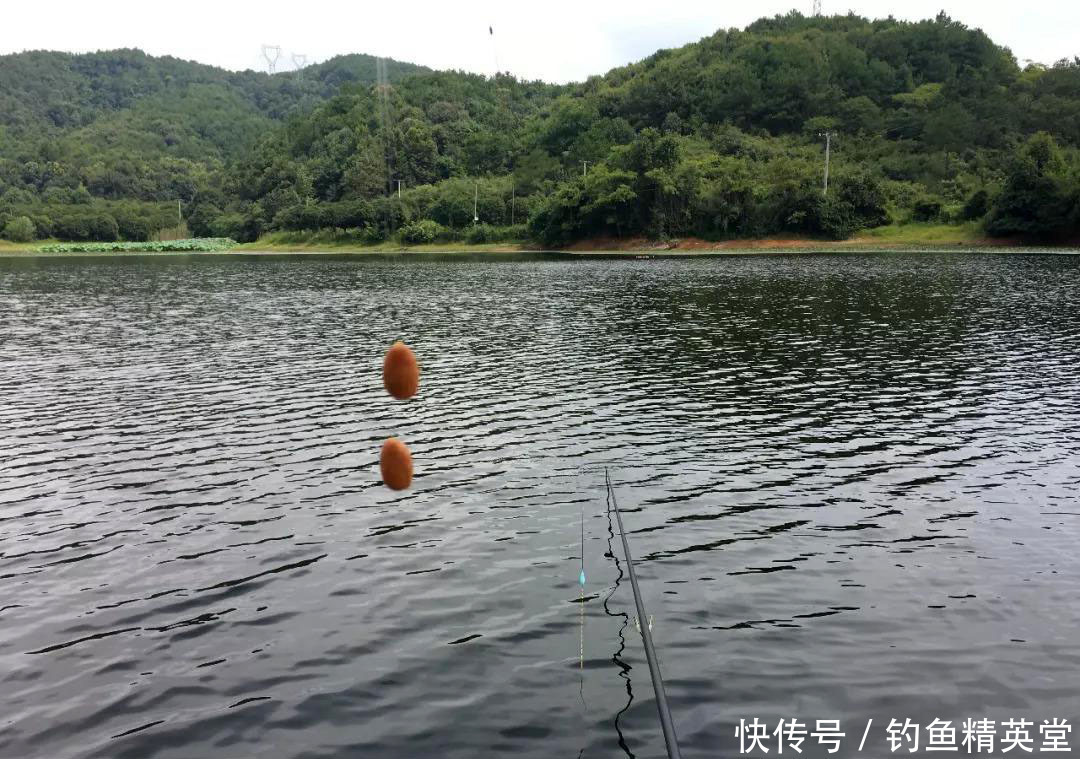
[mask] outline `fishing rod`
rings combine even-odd
[[[605,467],[605,477],[610,506],[614,510],[618,524],[639,621],[638,627],[642,638],[654,691],[662,729],[669,759],[682,759],[667,699],[658,659],[654,648],[645,610],[640,593],[634,566],[619,509],[617,504],[608,471]]]

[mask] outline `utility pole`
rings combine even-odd
[[[824,185],[823,194],[827,196],[828,190],[831,149],[831,139],[834,133],[827,131],[818,135],[825,137],[826,141],[825,163],[824,172]]]
[[[179,198],[177,202],[178,214],[178,226],[183,224],[181,205],[181,201]]]
[[[478,182],[474,183],[475,187],[474,196],[474,225],[478,223],[479,220],[477,211],[478,207]]]
[[[511,226],[515,225],[515,217],[516,195],[516,184],[512,184],[512,195],[511,218]]]
[[[588,161],[582,161],[583,165],[583,177],[587,176],[587,167],[590,162]]]
[[[399,179],[395,179],[397,180],[393,180],[397,183],[397,194],[399,200],[401,197],[401,188],[403,181],[404,180]]]
[[[813,0],[813,11],[812,15],[817,17],[822,15],[822,0]]]

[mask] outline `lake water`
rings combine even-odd
[[[660,757],[664,750],[620,547],[605,509],[604,468],[609,470],[625,519],[685,756],[736,756],[738,720],[837,719],[846,735],[836,756],[855,756],[868,719],[874,719],[862,755],[885,756],[888,721],[1079,718],[1080,599],[1080,257],[1031,255],[855,254],[636,260],[512,256],[487,258],[266,256],[0,258],[0,757]],[[398,337],[413,345],[423,366],[421,393],[408,403],[393,402],[380,387],[382,353]],[[411,446],[418,476],[410,493],[393,495],[378,482],[377,451],[391,433]],[[578,586],[583,520],[586,587]],[[803,757],[829,755],[809,738]]]

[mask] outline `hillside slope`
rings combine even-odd
[[[1020,69],[1010,51],[944,15],[917,23],[846,16],[809,18],[793,13],[759,21],[742,30],[720,30],[693,43],[566,87],[391,64],[389,85],[375,85],[375,58],[348,55],[305,70],[303,77],[230,72],[129,51],[81,56],[35,53],[0,58],[0,159],[0,229],[17,216],[30,218],[36,236],[72,234],[66,216],[144,216],[144,224],[117,224],[122,237],[159,223],[149,210],[180,198],[194,232],[251,240],[267,232],[342,228],[359,239],[378,240],[395,234],[416,241],[522,235],[525,231],[492,229],[528,220],[529,234],[551,245],[594,236],[696,236],[714,239],[783,233],[839,238],[885,223],[979,221],[990,233],[1048,240],[1075,234],[1080,224],[1080,59]],[[822,193],[823,133],[832,134],[832,181],[828,195]],[[102,218],[76,229],[84,234],[110,233]]]
[[[183,95],[191,86],[213,86],[232,94],[252,111],[273,119],[281,119],[305,99],[322,100],[347,83],[371,84],[376,81],[376,57],[364,55],[339,56],[305,68],[301,79],[289,72],[272,75],[254,71],[232,72],[206,65],[169,57],[154,57],[137,50],[116,50],[85,54],[38,51],[0,56],[0,124],[13,134],[44,132],[54,135],[71,128],[86,127],[100,117],[130,109],[146,98]],[[391,83],[409,74],[430,71],[422,66],[387,60],[387,72]]]

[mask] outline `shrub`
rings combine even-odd
[[[274,216],[272,223],[272,228],[286,230],[300,230],[313,231],[329,226],[334,226],[330,222],[330,216],[324,207],[314,204],[298,204],[283,209]]]
[[[943,207],[941,201],[935,198],[921,198],[915,202],[912,211],[912,219],[919,222],[931,222],[940,220],[943,213]]]
[[[466,236],[466,232],[464,229],[448,227],[444,227],[439,239],[441,242],[459,242],[465,240]]]
[[[410,220],[406,216],[402,202],[395,197],[377,198],[373,203],[374,216],[371,222],[382,228],[387,239],[393,231],[401,229]]]
[[[828,238],[842,240],[850,237],[861,227],[850,205],[833,196],[821,200],[817,210],[816,231]]]
[[[1004,187],[994,202],[985,222],[986,231],[993,236],[1016,235],[1031,240],[1053,239],[1076,233],[1078,195],[1055,141],[1043,132],[1030,139],[1011,161]]]
[[[53,236],[53,223],[50,217],[42,214],[35,214],[32,218],[38,238],[45,239]]]
[[[359,229],[359,236],[362,241],[366,243],[373,244],[383,242],[388,238],[385,231],[381,226],[368,224]]]
[[[466,241],[471,244],[478,244],[490,242],[495,239],[493,227],[487,224],[475,224],[466,231]]]
[[[495,226],[484,224],[478,224],[465,231],[464,239],[471,244],[517,240],[528,238],[528,231],[526,225],[500,226]],[[450,239],[454,235],[448,234],[445,238]],[[458,235],[456,239],[462,239]]]
[[[412,244],[421,244],[433,242],[440,237],[443,231],[443,227],[435,221],[425,219],[405,225],[401,228],[400,232],[401,238],[404,242]]]
[[[125,216],[117,220],[120,235],[124,240],[131,241],[140,242],[149,240],[152,230],[149,222],[144,218],[132,216]]]
[[[376,211],[372,203],[362,200],[356,201],[343,201],[326,205],[326,211],[327,221],[334,226],[343,228],[360,227],[373,223],[376,217]]]
[[[75,211],[64,209],[65,215],[59,217],[55,220],[54,233],[58,238],[76,241],[92,241],[111,242],[117,240],[119,236],[119,230],[116,220],[111,215],[99,212]]]
[[[982,218],[989,211],[990,203],[988,192],[984,189],[980,189],[973,193],[967,200],[961,212],[962,218],[966,220],[973,220]]]
[[[201,203],[195,205],[191,210],[187,219],[189,227],[193,235],[197,237],[207,237],[211,236],[211,225],[214,219],[222,215],[221,211],[217,206],[207,203]]]
[[[847,236],[858,230],[880,226],[889,223],[889,216],[886,209],[887,196],[881,183],[874,176],[864,173],[838,177],[835,197],[840,203],[848,207],[843,211],[850,221],[845,225],[849,230]]]
[[[243,242],[252,242],[257,240],[262,230],[261,225],[257,217],[250,213],[234,212],[222,215],[212,220],[209,225],[212,236],[220,238],[229,238]]]
[[[33,223],[27,216],[19,216],[8,221],[3,229],[3,237],[13,242],[24,243],[33,240],[35,235],[35,228]]]
[[[111,242],[119,239],[119,228],[116,220],[111,215],[100,213],[91,216],[91,229],[92,239],[104,242]]]

